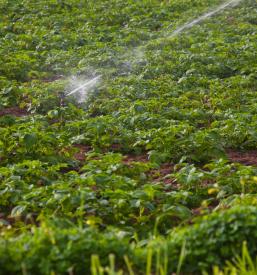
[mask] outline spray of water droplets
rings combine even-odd
[[[99,74],[98,76],[88,79],[83,78],[79,77],[72,77],[70,81],[69,80],[69,85],[68,90],[71,91],[67,93],[66,96],[74,96],[78,102],[82,102],[86,100],[90,91],[92,91],[101,81],[101,77]],[[214,9],[183,25],[179,27],[169,34],[164,35],[163,38],[171,38],[176,36],[188,29],[221,12],[227,8],[236,6],[244,0],[230,0],[220,5]],[[135,63],[139,63],[145,60],[145,47],[150,43],[152,43],[152,40],[145,44],[135,48],[131,51],[129,51],[129,56],[133,56],[129,60],[124,55],[124,59],[127,59],[118,69],[121,72],[120,75],[130,72],[133,70],[133,66]]]
[[[96,76],[90,79],[86,79],[81,77],[76,77],[74,76],[70,78],[68,87],[70,91],[70,92],[67,93],[66,96],[74,96],[79,103],[80,103],[86,100],[87,99],[90,92],[94,88],[98,85],[99,85],[101,80],[101,76],[99,75],[100,76]]]

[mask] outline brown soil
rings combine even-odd
[[[162,182],[168,185],[170,184],[174,184],[175,180],[169,177],[165,178],[168,175],[172,173],[174,168],[172,164],[168,163],[164,163],[166,164],[162,164],[159,169],[154,169],[150,171],[150,175],[154,182]]]
[[[55,76],[54,76],[43,79],[43,82],[49,83],[47,82],[53,82],[62,78],[64,77],[61,75],[57,75]]]
[[[63,174],[65,174],[72,171],[79,172],[80,168],[79,170],[79,167],[64,167],[60,169],[60,172]]]
[[[18,117],[22,117],[28,115],[28,112],[24,109],[22,109],[16,106],[17,107],[12,107],[6,108],[2,110],[0,110],[0,117],[3,116],[8,115],[12,115]]]
[[[199,207],[191,210],[191,211],[194,216],[201,216],[206,214],[207,213],[213,212],[212,211],[214,207],[209,206],[207,207]]]
[[[257,152],[256,150],[254,151],[243,152],[230,150],[228,152],[227,150],[227,155],[230,161],[232,162],[236,162],[240,163],[244,165],[250,165],[257,166]]]
[[[197,208],[192,209],[191,211],[194,216],[204,215],[209,212],[210,213],[219,205],[219,201],[218,200],[216,201],[217,200],[213,201],[210,205],[203,207],[205,206],[200,206]]]
[[[112,144],[110,148],[112,150],[116,152],[116,151],[120,151],[122,148],[121,144]]]
[[[140,155],[134,155],[130,154],[132,155],[125,155],[123,161],[123,163],[128,164],[132,163],[133,162],[142,162],[146,163],[150,160],[148,160],[148,156],[146,154]]]
[[[166,178],[166,175],[167,176],[173,172],[174,168],[175,167],[171,164],[169,163],[165,163],[160,165],[160,167],[156,169],[152,169],[147,173],[149,177],[154,181],[152,182],[161,182],[165,184],[166,185],[173,185],[174,187],[177,186],[174,179],[169,177]],[[149,161],[148,156],[147,154],[143,154],[141,155],[126,155],[123,160],[123,164],[124,163],[128,165],[132,163],[133,162],[141,162],[146,163]]]
[[[28,215],[21,215],[16,217],[12,217],[12,216],[5,213],[0,213],[0,218],[2,222],[3,222],[5,226],[12,226],[16,224],[18,222],[23,222],[23,223],[28,225],[30,224],[39,225],[39,222],[35,219],[37,219],[37,215],[36,213],[32,213]]]
[[[91,150],[92,150],[91,146],[78,144],[74,144],[73,146],[78,149],[80,150],[78,152],[74,154],[75,159],[79,161],[85,161],[86,157],[85,155]]]

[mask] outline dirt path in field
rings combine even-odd
[[[29,113],[24,109],[18,108],[20,107],[14,106],[16,107],[9,107],[2,110],[0,110],[0,117],[3,116],[8,115],[12,115],[18,117],[22,117],[28,115]]]
[[[163,163],[165,164],[161,164],[159,168],[155,168],[151,169],[147,172],[148,177],[151,178],[152,182],[162,182],[167,185],[174,185],[175,181],[175,180],[168,176],[174,171],[174,166],[170,163]],[[149,159],[147,154],[135,155],[131,154],[127,154],[123,156],[123,157],[122,163],[129,166],[133,164],[133,162],[137,162],[148,163]],[[90,146],[78,144],[74,144],[73,147],[79,150],[74,154],[74,158],[78,161],[83,163],[86,159],[86,154],[93,149],[92,148],[91,146]]]
[[[248,165],[257,166],[257,150],[252,151],[244,152],[229,150],[227,153],[228,157],[231,162],[236,162],[240,163],[244,165]]]

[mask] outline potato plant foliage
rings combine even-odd
[[[91,255],[98,255],[102,265],[108,265],[109,255],[114,253],[117,268],[129,272],[125,259],[129,259],[135,274],[145,274],[149,249],[154,254],[150,270],[156,266],[161,254],[168,258],[167,275],[177,271],[180,261],[181,250],[186,250],[181,269],[182,274],[198,274],[211,271],[214,265],[223,268],[225,263],[240,253],[242,245],[246,240],[251,257],[257,256],[257,160],[257,115],[257,4],[255,0],[245,0],[188,29],[176,36],[171,35],[175,29],[224,2],[217,0],[175,0],[171,1],[149,0],[87,0],[0,0],[0,268],[0,274],[91,274]],[[101,74],[101,83],[91,89],[83,102],[78,102],[74,96],[60,98],[69,88],[69,78],[88,79]],[[253,156],[251,164],[242,158],[234,158],[235,154]]]

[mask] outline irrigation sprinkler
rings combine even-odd
[[[237,5],[244,0],[229,0],[221,4],[214,9],[202,15],[195,19],[184,24],[173,31],[172,33],[165,37],[171,38],[178,35],[186,30],[191,28],[195,25],[200,23],[205,20],[213,16],[226,9],[226,8],[233,7]],[[67,93],[60,93],[60,106],[64,106],[64,99],[67,97],[74,95],[77,93],[81,94],[80,95],[83,99],[82,95],[86,95],[87,92],[98,83],[98,81],[101,77],[101,75],[99,75],[87,81],[86,82]],[[140,51],[144,49],[149,43],[149,42],[144,45],[140,46],[133,50],[139,51],[140,55],[144,55],[143,51]],[[150,40],[150,42],[152,41],[154,40]],[[168,28],[170,27],[169,25]]]
[[[66,93],[66,97],[69,96],[70,96],[80,91],[84,91],[82,90],[86,88],[88,89],[95,85],[97,82],[101,77],[101,75],[100,75],[98,76],[97,76],[94,78],[88,81],[87,81],[83,84],[71,91],[67,94]]]
[[[60,106],[61,107],[63,107],[65,104],[65,98],[77,94],[75,93],[79,93],[81,95],[85,94],[92,88],[97,84],[101,77],[101,75],[99,75],[91,79],[84,82],[83,84],[68,92],[59,92]]]

